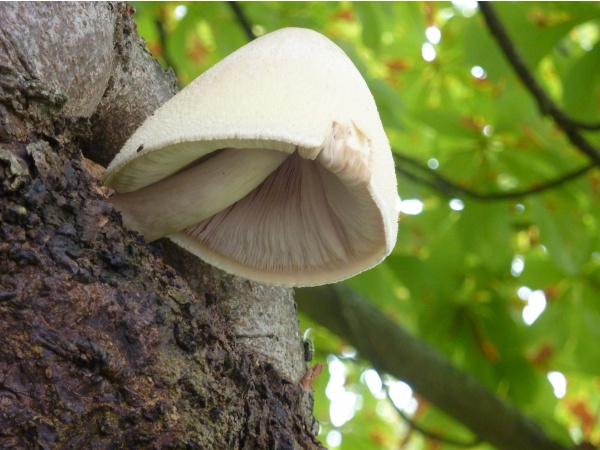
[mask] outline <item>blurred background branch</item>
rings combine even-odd
[[[254,33],[252,29],[252,25],[250,21],[244,12],[239,2],[235,1],[230,1],[228,2],[237,20],[244,31],[249,41],[253,40],[257,37]]]
[[[461,186],[428,167],[417,160],[401,153],[395,151],[394,156],[396,163],[396,171],[403,176],[415,182],[426,186],[449,198],[463,197],[467,197],[478,200],[502,200],[521,199],[528,196],[544,192],[548,190],[553,189],[578,178],[598,165],[595,163],[591,163],[579,169],[561,176],[553,180],[543,182],[535,186],[528,188],[506,192],[481,192]]]
[[[561,110],[547,94],[537,81],[520,54],[518,49],[513,43],[506,29],[496,13],[492,2],[479,1],[479,8],[485,20],[489,30],[496,40],[510,64],[528,89],[537,101],[542,114],[551,116],[554,120],[567,134],[572,133],[576,136],[578,130],[592,130],[596,131],[600,130],[600,123],[591,123],[575,120],[571,118]],[[595,150],[579,136],[573,140],[573,144],[578,147],[594,161],[598,163],[600,156],[596,150]]]
[[[524,415],[516,408],[489,391],[474,378],[458,369],[430,346],[412,336],[357,293],[342,284],[319,287],[296,289],[296,300],[301,311],[314,320],[345,339],[356,348],[362,357],[371,361],[377,370],[405,381],[426,399],[471,429],[476,435],[490,443],[500,450],[568,450],[564,446],[552,440],[529,418]]]

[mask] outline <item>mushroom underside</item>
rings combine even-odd
[[[382,215],[368,188],[368,182],[346,183],[318,162],[301,158],[296,151],[261,184],[240,200],[209,218],[170,237],[176,242],[214,265],[242,276],[248,271],[252,273],[252,278],[261,278],[259,273],[270,274],[261,281],[276,283],[277,275],[319,280],[326,273],[339,272],[342,279],[379,262],[386,253],[385,234]]]
[[[266,149],[241,150],[228,148],[217,151],[205,156],[176,173],[152,184],[130,192],[118,193],[110,200],[120,213],[126,226],[141,233],[148,242],[172,234],[204,220],[223,210],[242,198],[258,186],[290,156],[285,152]]]

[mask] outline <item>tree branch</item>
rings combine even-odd
[[[253,32],[251,23],[245,14],[238,2],[234,1],[229,1],[228,3],[233,11],[236,18],[244,30],[247,36],[250,41],[254,40],[257,36]]]
[[[413,337],[355,292],[341,284],[311,288],[296,289],[296,299],[301,311],[346,340],[359,351],[363,357],[370,360],[378,371],[385,372],[405,381],[419,394],[473,431],[477,435],[500,450],[568,450],[565,446],[549,438],[539,425],[510,403],[496,396],[473,377],[461,371],[443,356],[427,344]]]
[[[569,118],[552,100],[538,83],[524,61],[495,12],[490,2],[479,1],[479,7],[488,27],[508,61],[524,84],[535,98],[542,113],[551,116],[555,122],[565,133],[573,145],[590,158],[596,165],[600,165],[600,154],[578,131],[582,129],[589,130],[600,130],[600,124],[583,123]]]
[[[557,187],[573,180],[584,174],[596,166],[596,163],[591,163],[576,170],[565,174],[555,179],[525,189],[506,192],[494,192],[484,193],[463,187],[424,165],[420,162],[408,156],[396,153],[393,154],[396,161],[396,171],[408,178],[418,183],[425,185],[450,198],[464,196],[479,200],[501,200],[518,199],[543,192]],[[399,162],[409,164],[416,172],[405,169]]]

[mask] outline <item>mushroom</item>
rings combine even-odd
[[[124,225],[141,233],[148,242],[166,236],[207,262],[233,274],[269,284],[297,286],[321,285],[345,279],[380,263],[391,251],[397,238],[397,186],[391,150],[370,91],[356,67],[339,47],[315,31],[288,27],[268,34],[242,47],[200,76],[151,115],[126,143],[105,172],[105,184],[117,192],[110,200],[123,217]]]

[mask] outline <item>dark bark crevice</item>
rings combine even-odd
[[[134,10],[130,4],[118,3],[113,7],[119,12],[114,31],[114,63],[101,100],[90,120],[92,125],[92,136],[84,149],[85,156],[106,167],[130,136],[142,123],[153,112],[177,92],[177,80],[172,69],[164,70],[148,51],[144,41],[137,33],[133,18]]]

